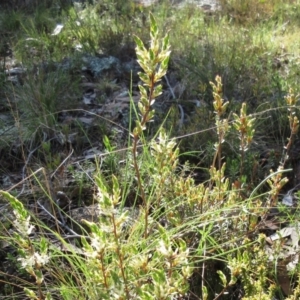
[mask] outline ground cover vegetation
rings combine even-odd
[[[299,107],[299,37],[300,1],[219,0],[219,10],[208,11],[191,4],[180,6],[165,0],[149,6],[132,1],[115,0],[76,2],[77,1],[3,1],[0,11],[0,283],[0,299],[295,299],[299,299],[299,196],[300,176],[298,125]]]

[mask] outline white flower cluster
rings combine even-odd
[[[26,269],[30,269],[34,267],[38,267],[39,268],[42,266],[46,265],[49,261],[50,258],[49,257],[46,253],[41,254],[37,252],[36,252],[31,255],[28,255],[24,258],[18,258],[18,262],[19,260],[21,263],[22,268]]]
[[[16,217],[16,220],[14,220],[14,226],[18,232],[23,236],[21,237],[26,237],[30,235],[32,232],[34,228],[34,226],[30,224],[30,217],[29,215],[26,219],[22,216],[15,210],[14,209],[14,213]]]

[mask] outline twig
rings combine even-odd
[[[176,98],[175,94],[174,93],[173,88],[171,86],[167,77],[167,75],[164,76],[164,77],[166,81],[168,87],[171,93],[173,100],[177,99]]]
[[[25,178],[26,173],[26,169],[29,162],[33,153],[41,147],[41,145],[40,145],[36,147],[36,148],[31,151],[30,152],[28,156],[22,169],[22,180],[18,184],[13,186],[13,187],[8,190],[10,190],[15,187],[22,183],[23,183],[21,191],[20,191],[16,197],[17,198],[24,192],[25,186],[25,180],[29,179],[30,177],[43,168],[41,168],[36,171],[31,175]],[[44,134],[43,141],[41,142],[45,142],[45,141],[48,135]],[[53,138],[48,141],[50,141],[55,138]]]
[[[184,112],[183,107],[179,104],[177,104],[178,107],[180,111],[180,116],[179,129],[181,129],[183,125],[184,119]]]
[[[8,192],[17,187],[25,181],[27,180],[36,174],[44,169],[42,166],[40,169],[39,167],[39,169],[35,171],[30,175],[25,178],[24,178],[19,182],[8,189],[7,192]],[[18,198],[23,191],[23,187],[22,190],[22,191],[18,194],[16,198]]]
[[[70,154],[66,157],[56,169],[53,173],[50,178],[52,179],[55,175],[56,173],[65,163],[71,156],[73,154],[74,150],[72,149]]]
[[[38,200],[37,203],[42,210],[54,220],[61,226],[67,230],[73,235],[77,236],[78,237],[83,237],[83,236],[78,234],[74,231],[68,226],[63,222],[60,221],[47,210]]]
[[[35,151],[39,149],[40,145],[38,146],[34,149],[31,151],[30,152],[28,156],[22,169],[22,181],[20,182],[23,182],[22,188],[20,192],[18,194],[16,198],[17,198],[21,195],[23,194],[25,187],[25,180],[29,178],[30,177],[25,178],[26,170],[28,164],[31,158],[31,157]]]
[[[182,105],[181,105],[177,103],[177,105],[180,111],[180,116],[179,129],[181,129],[183,125],[184,119],[184,111]],[[174,101],[175,99],[176,101],[176,97],[174,93],[173,88],[172,88],[166,75],[164,77],[166,81],[168,87],[170,91],[171,95]],[[177,100],[176,102],[178,102]]]

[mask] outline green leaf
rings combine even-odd
[[[157,98],[160,94],[161,96],[162,90],[162,86],[161,84],[157,86],[156,86],[153,92],[152,97],[153,98]]]
[[[111,144],[108,137],[105,135],[104,134],[103,141],[104,145],[107,151],[111,152],[115,149],[111,146]]]
[[[141,132],[142,132],[139,127],[135,127],[133,130],[133,136],[136,137],[140,136]]]
[[[40,286],[42,283],[44,279],[42,272],[40,269],[36,269],[38,270],[35,270],[36,279],[36,283]]]
[[[144,106],[141,102],[138,102],[138,107],[140,111],[140,112],[143,116],[144,114],[145,116],[146,110]]]
[[[155,59],[155,54],[153,50],[154,49],[149,49],[149,59],[152,61],[156,60]]]
[[[84,219],[82,219],[81,222],[86,225],[88,226],[92,233],[96,235],[97,237],[101,238],[102,242],[105,243],[106,237],[105,239],[105,234],[102,230],[98,223],[88,221]],[[106,219],[104,216],[103,219]],[[108,212],[107,215],[109,214]],[[88,249],[90,249],[89,247]]]
[[[168,67],[169,60],[170,56],[170,52],[166,53],[166,59],[165,57],[161,63],[161,68],[163,69],[167,69]]]
[[[153,72],[153,68],[152,65],[150,61],[147,61],[146,64],[140,63],[140,66],[143,68],[144,72],[149,76],[147,77],[151,77],[154,71]]]
[[[155,270],[153,273],[152,277],[154,282],[154,284],[160,285],[164,285],[166,281],[166,279],[165,274],[163,270]]]
[[[162,51],[164,51],[168,50],[170,46],[169,43],[169,34],[165,34],[167,35],[163,38]]]
[[[134,35],[134,39],[136,44],[139,49],[144,50],[145,50],[145,47],[142,41],[139,37],[135,36]]]
[[[43,237],[41,237],[40,240],[40,250],[42,254],[47,253],[48,249],[48,245],[47,240]]]
[[[150,49],[148,50],[152,50],[154,54],[154,56],[153,60],[150,60],[154,63],[156,63],[160,60],[158,60],[159,48],[159,40],[157,39],[153,39],[151,42]]]
[[[81,243],[83,247],[83,248],[91,250],[92,248],[88,242],[87,242],[86,238],[82,236],[81,239]]]
[[[46,300],[52,300],[53,299],[50,293],[48,291],[46,295]]]
[[[152,13],[150,13],[150,34],[152,38],[156,38],[158,33],[158,29],[156,21]]]
[[[121,283],[122,283],[120,279],[120,275],[114,271],[112,271],[111,270],[110,275],[115,285],[121,285]]]
[[[139,87],[140,93],[142,97],[147,98],[147,91],[145,87],[141,85],[137,86]]]
[[[100,191],[105,192],[107,192],[107,190],[106,186],[103,181],[101,176],[95,176],[95,181]]]
[[[24,291],[27,297],[31,298],[29,299],[35,299],[33,300],[40,299],[36,296],[35,292],[27,288],[24,288]]]
[[[119,191],[119,183],[117,177],[114,175],[112,175],[113,186],[113,190],[115,191]]]
[[[140,297],[140,299],[147,300],[153,300],[153,294],[147,291],[144,291],[140,289],[138,289],[138,294]]]
[[[226,287],[227,285],[227,279],[225,275],[221,270],[217,270],[217,272],[222,282],[223,287]]]
[[[166,71],[164,71],[160,69],[159,69],[155,75],[154,80],[155,84],[156,83],[161,80],[161,79],[166,73]]]
[[[203,300],[207,300],[208,298],[208,292],[206,286],[202,286],[202,298]]]
[[[144,97],[141,97],[139,102],[144,106],[147,107],[149,106],[149,103],[148,98]]]
[[[233,276],[232,276],[230,281],[228,285],[230,286],[236,284],[236,283],[238,279],[237,277]]]
[[[155,110],[153,108],[150,112],[149,110],[148,116],[147,120],[148,118],[148,122],[149,121],[153,118],[155,114]]]
[[[10,192],[2,191],[1,189],[0,194],[9,201],[11,205],[18,213],[18,214],[22,216],[22,218],[26,219],[28,214],[22,203],[16,198],[9,193]]]
[[[137,61],[141,66],[141,62],[142,64],[145,60],[146,59],[144,55],[143,54],[145,53],[136,52],[137,57]]]
[[[145,73],[141,73],[141,72],[138,74],[140,78],[146,85],[150,86],[151,82],[150,77],[149,79],[149,75],[148,77]]]

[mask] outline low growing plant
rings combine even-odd
[[[43,268],[49,261],[50,257],[48,254],[48,241],[44,238],[39,239],[38,243],[33,242],[31,237],[35,228],[30,221],[31,218],[21,202],[7,192],[1,191],[1,195],[7,199],[12,207],[15,216],[15,220],[13,223],[15,229],[13,238],[13,242],[18,252],[19,256],[18,260],[20,263],[20,268],[25,270],[30,276],[34,278],[36,284],[36,288],[35,290],[25,287],[24,292],[29,299],[52,299],[50,292],[45,291],[44,286],[44,281]]]

